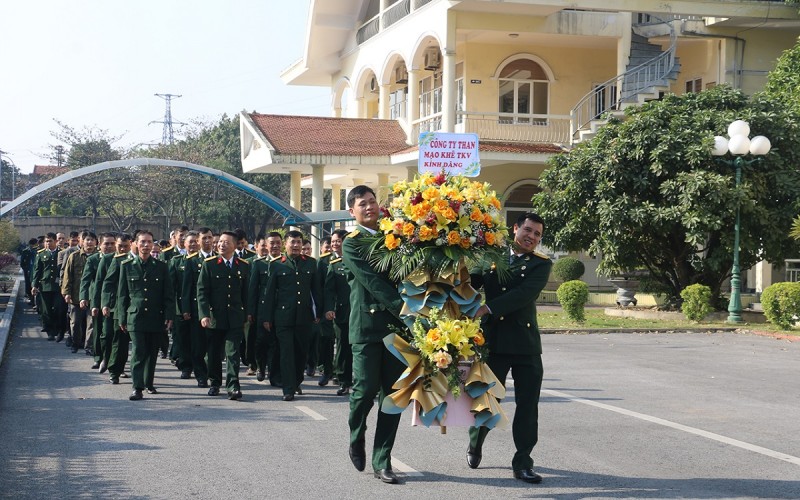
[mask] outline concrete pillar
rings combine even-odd
[[[384,205],[388,201],[389,187],[389,173],[378,173],[378,188],[376,191],[378,202],[380,205]]]
[[[447,36],[445,45],[442,49],[443,60],[442,65],[442,99],[443,103],[442,116],[442,131],[448,133],[453,133],[455,126],[456,94],[456,74],[455,70],[456,64],[456,36],[457,14],[454,10],[449,9],[447,15]]]
[[[301,210],[301,172],[296,170],[290,171],[290,205],[297,210]]]
[[[414,177],[418,172],[418,168],[417,164],[412,166],[408,166],[407,169],[407,175],[406,180],[411,181],[412,181]]]
[[[419,82],[420,76],[420,70],[411,68],[408,72],[408,88],[407,111],[406,116],[408,117],[409,129],[411,136],[407,138],[411,144],[417,144],[419,133],[418,127],[415,122],[420,119],[419,110],[420,88]]]
[[[762,293],[764,289],[773,284],[773,265],[766,261],[759,261],[755,267],[755,287],[756,293]]]
[[[312,165],[312,212],[320,212],[324,211],[324,179],[325,165]],[[322,236],[320,228],[315,225],[311,227],[311,233],[318,242]],[[318,245],[312,245],[313,249],[314,257],[318,257]]]
[[[386,9],[390,6],[390,0],[380,0],[380,7],[379,28],[381,32],[385,29],[384,22],[383,14]]]
[[[331,187],[332,194],[331,197],[331,211],[341,210],[340,200],[341,192],[341,188],[342,188],[341,184],[332,184]]]
[[[380,119],[390,119],[390,85],[386,84],[381,84],[379,87],[378,117]]]

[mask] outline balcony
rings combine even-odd
[[[386,9],[375,16],[368,20],[358,28],[356,35],[357,44],[360,45],[379,33],[430,2],[432,0],[400,0],[395,2]]]
[[[490,141],[535,144],[568,144],[570,139],[570,115],[517,114],[495,113],[477,113],[457,112],[455,132],[460,133],[476,133],[481,141]],[[417,120],[411,124],[411,139],[415,142],[421,132],[441,131],[442,121],[442,113],[437,113]]]

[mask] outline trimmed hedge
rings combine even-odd
[[[555,261],[552,268],[552,274],[560,280],[565,282],[580,279],[583,275],[585,271],[585,265],[577,259],[572,257],[562,257]]]
[[[761,296],[761,303],[767,320],[783,329],[789,330],[800,315],[800,282],[780,282],[767,287],[763,292]]]
[[[700,321],[713,310],[711,305],[712,293],[710,287],[700,284],[694,284],[688,286],[681,291],[680,295],[683,300],[681,310],[686,317],[692,321]]]
[[[570,320],[577,322],[581,322],[585,321],[584,306],[588,300],[589,294],[589,289],[587,284],[579,280],[573,280],[564,282],[560,285],[556,292],[558,300]]]

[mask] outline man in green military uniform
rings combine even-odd
[[[31,238],[28,243],[28,244],[21,252],[20,261],[20,265],[23,272],[25,285],[25,294],[30,303],[33,304],[33,297],[31,292],[32,270],[35,258],[38,251],[38,240],[35,238]]]
[[[183,276],[180,308],[183,319],[188,325],[188,336],[190,340],[192,368],[198,387],[208,388],[208,368],[206,361],[208,342],[206,329],[201,326],[197,300],[197,286],[199,275],[203,265],[203,261],[213,256],[212,246],[213,232],[207,228],[199,228],[201,247],[198,252],[193,252],[186,256],[186,265]]]
[[[219,255],[205,259],[198,278],[197,291],[198,312],[201,319],[201,326],[207,330],[208,352],[208,366],[210,385],[208,396],[218,396],[222,380],[221,364],[224,351],[226,362],[226,387],[229,399],[234,400],[241,399],[242,395],[239,379],[240,354],[239,349],[243,335],[248,297],[249,264],[234,255],[238,238],[235,233],[227,231],[221,234],[218,244]]]
[[[548,280],[552,263],[547,256],[535,252],[544,232],[544,222],[536,213],[525,213],[520,216],[514,226],[514,239],[510,261],[510,278],[501,282],[492,266],[471,275],[473,286],[478,289],[482,283],[487,302],[478,310],[476,317],[483,317],[483,327],[490,353],[487,364],[504,386],[509,370],[514,381],[516,407],[512,429],[516,451],[512,460],[513,474],[515,478],[531,483],[539,483],[543,478],[533,470],[532,451],[538,440],[538,404],[543,376],[541,339],[538,328],[535,302]],[[469,431],[470,441],[467,453],[467,463],[470,468],[478,468],[482,457],[482,447],[489,430],[485,427],[471,427]]]
[[[186,254],[173,257],[168,263],[175,291],[176,301],[175,319],[173,325],[173,356],[176,368],[181,371],[180,379],[190,379],[193,366],[191,329],[189,320],[184,320],[182,305],[183,303],[182,297],[184,289],[184,277],[192,257],[196,256],[199,248],[199,233],[195,231],[188,231],[185,236],[184,243]]]
[[[325,387],[333,376],[334,370],[334,343],[335,335],[333,322],[325,317],[325,311],[323,303],[318,303],[315,308],[320,309],[320,314],[322,318],[316,326],[316,341],[317,345],[316,356],[316,365],[321,368],[321,377],[317,384]],[[334,256],[330,251],[330,237],[324,237],[320,243],[320,248],[321,254],[318,260],[318,267],[317,276],[320,290],[324,290],[326,277],[328,273],[329,263]],[[322,297],[323,302],[326,298]]]
[[[87,321],[91,321],[93,334],[93,351],[95,363],[98,367],[100,373],[104,373],[107,369],[109,352],[106,333],[103,329],[103,318],[100,312],[100,295],[97,289],[97,274],[103,255],[113,255],[115,248],[115,237],[113,233],[103,233],[100,237],[99,251],[92,254],[87,260],[81,278],[79,296],[79,307],[87,312]]]
[[[43,329],[47,334],[49,342],[55,340],[56,335],[60,333],[61,321],[56,314],[56,299],[60,292],[57,282],[58,275],[57,258],[56,233],[47,233],[44,239],[44,248],[38,251],[34,260],[31,292],[35,296],[40,294],[40,313],[42,319]]]
[[[263,319],[263,327],[276,336],[280,350],[280,365],[284,401],[292,401],[296,394],[302,394],[301,383],[303,379],[303,371],[307,358],[312,324],[318,321],[322,312],[319,308],[315,311],[314,304],[322,304],[319,282],[316,277],[317,265],[313,258],[302,254],[302,233],[294,230],[287,232],[285,242],[286,255],[270,263],[268,283],[264,294],[260,299],[258,316]]]
[[[338,229],[333,232],[331,239],[332,258],[329,263],[327,274],[325,278],[324,308],[326,317],[334,326],[336,345],[333,373],[340,386],[336,393],[340,396],[349,394],[352,383],[352,353],[349,336],[350,298],[349,274],[341,256],[342,243],[347,235],[347,231],[343,229]]]
[[[61,283],[61,293],[69,309],[70,328],[72,333],[72,352],[76,353],[82,347],[92,350],[92,354],[96,357],[92,343],[94,332],[87,320],[88,311],[86,307],[80,307],[80,288],[84,269],[87,261],[97,250],[97,237],[93,232],[84,231],[81,235],[81,246],[77,251],[73,251],[67,258],[63,267]],[[99,361],[95,361],[92,369],[99,369]]]
[[[390,325],[404,328],[399,316],[403,303],[396,285],[385,274],[376,272],[358,246],[356,240],[363,235],[377,233],[380,213],[374,191],[366,185],[358,185],[350,191],[347,198],[349,212],[354,216],[358,226],[343,242],[343,261],[350,274],[350,339],[353,355],[353,386],[350,398],[350,413],[349,417],[350,437],[349,455],[357,470],[362,471],[366,465],[365,439],[366,421],[377,394],[381,402],[392,390],[392,386],[404,370],[404,365],[385,348],[382,340],[390,331]],[[391,452],[400,419],[400,414],[389,414],[378,411],[372,455],[372,464],[375,476],[385,483],[394,484],[399,481],[391,467]]]
[[[128,258],[136,256],[131,236],[126,233],[120,233],[116,239],[116,253],[111,256],[107,255],[103,257],[98,268],[95,293],[100,293],[101,312],[103,316],[104,323],[103,328],[107,333],[107,341],[111,344],[108,348],[108,361],[109,381],[113,384],[118,384],[120,376],[125,378],[124,368],[128,358],[130,339],[128,332],[121,329],[119,325],[119,316],[116,312],[117,294],[119,286],[120,264]]]
[[[129,399],[140,400],[143,396],[142,392],[146,387],[148,394],[156,394],[157,390],[154,386],[154,376],[161,333],[171,326],[175,309],[174,288],[167,264],[152,257],[153,235],[149,231],[143,230],[138,233],[136,243],[139,256],[129,258],[121,262],[117,303],[120,328],[130,334],[132,345],[131,372],[133,391]]]
[[[268,366],[267,359],[267,334],[257,316],[258,305],[261,301],[261,294],[266,288],[268,280],[270,260],[266,234],[259,234],[256,239],[255,248],[258,256],[250,260],[250,271],[248,296],[255,299],[248,301],[248,321],[250,338],[246,342],[248,350],[246,360],[250,363],[248,373],[254,369],[259,382],[265,380]]]

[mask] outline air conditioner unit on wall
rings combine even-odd
[[[441,64],[441,57],[440,53],[437,49],[433,49],[426,52],[424,56],[424,68],[429,71],[434,71],[440,68]]]
[[[397,67],[395,71],[395,82],[399,84],[404,84],[408,83],[408,73],[405,68],[401,67]]]

